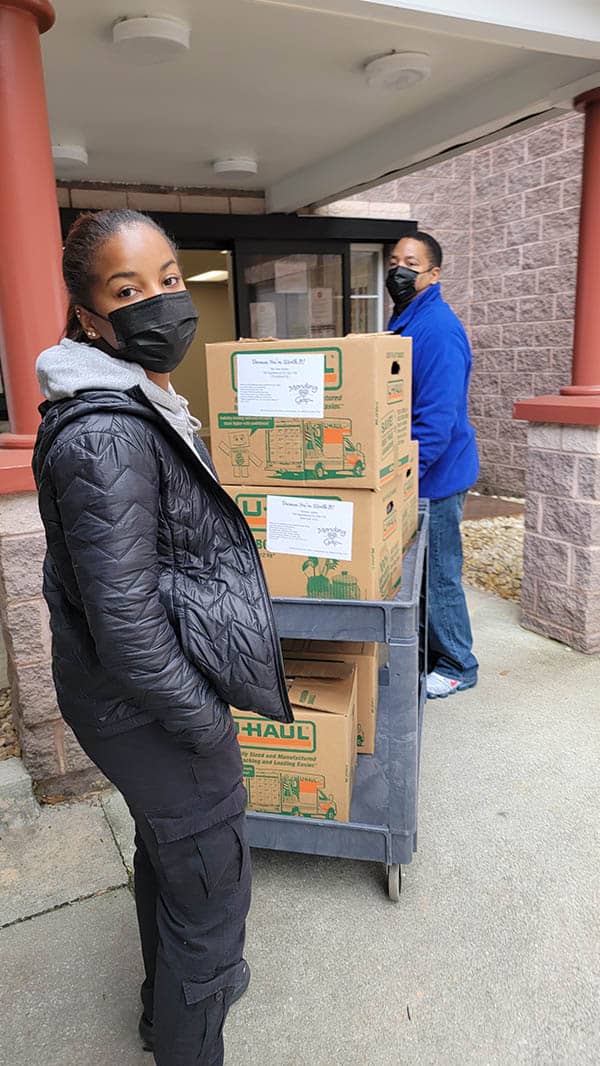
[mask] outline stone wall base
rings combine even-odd
[[[600,653],[600,427],[530,424],[528,431],[527,468],[527,499],[524,572],[521,605],[523,626],[586,653]]]
[[[50,802],[79,795],[108,786],[106,780],[83,752],[72,732],[60,716],[51,671],[51,641],[48,613],[42,594],[42,568],[45,551],[45,540],[35,492],[0,497],[0,621],[7,654],[9,684],[11,688],[12,709],[24,763],[32,779],[37,798]]]

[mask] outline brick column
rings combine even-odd
[[[47,608],[42,597],[42,567],[45,551],[45,538],[34,492],[0,496],[0,619],[3,637],[6,644],[13,713],[25,764],[32,777],[39,798],[52,801],[103,787],[107,782],[85,755],[59,714],[51,671],[50,634]]]
[[[572,384],[561,388],[561,394],[522,401],[515,405],[515,417],[529,421],[527,460],[527,522],[522,600],[522,621],[525,626],[585,652],[600,652],[600,302],[598,298],[600,275],[600,88],[581,96],[574,104],[585,112],[584,162],[579,239],[578,273]]]
[[[522,595],[522,624],[527,628],[562,642],[584,652],[600,652],[600,426],[565,426],[541,423],[529,425],[527,457],[527,508],[525,542],[524,577]]]

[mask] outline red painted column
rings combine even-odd
[[[600,87],[581,95],[575,101],[575,107],[585,113],[585,122],[582,197],[580,219],[578,265],[572,380],[571,385],[560,390],[565,395],[600,395]]]
[[[0,266],[0,312],[2,371],[12,433],[0,435],[0,446],[12,448],[30,448],[39,422],[38,406],[40,399],[34,368],[36,357],[42,349],[58,341],[63,327],[65,298],[60,266],[61,239],[39,36],[53,26],[55,14],[49,0],[0,0],[0,230],[2,251]],[[11,465],[6,455],[0,466],[5,468]]]

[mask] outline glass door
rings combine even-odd
[[[342,336],[348,329],[344,295],[344,276],[349,255],[348,246],[342,242],[332,243],[316,242],[306,243],[248,242],[238,241],[235,246],[235,267],[239,326],[240,336],[258,338],[277,337],[281,339]]]

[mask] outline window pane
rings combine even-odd
[[[342,255],[298,253],[280,256],[254,254],[244,258],[244,279],[247,286],[252,336],[257,337],[275,336],[280,338],[341,336],[343,329],[342,269]]]
[[[362,333],[377,332],[383,328],[382,317],[382,250],[380,246],[372,246],[362,247],[358,245],[352,247],[351,256],[351,332]]]

